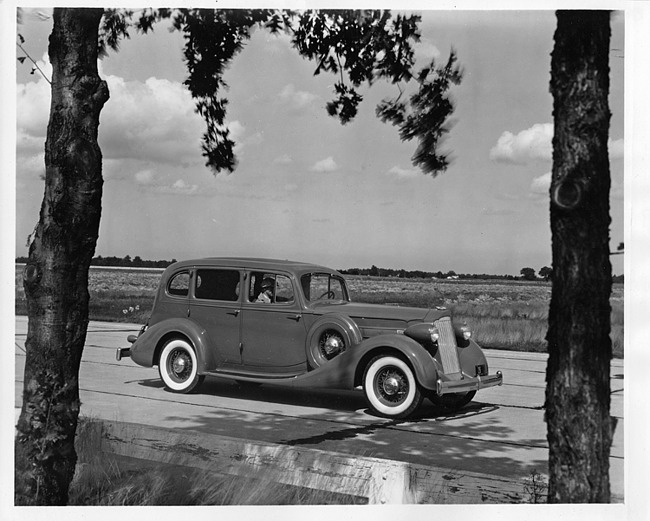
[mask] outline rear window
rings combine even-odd
[[[189,289],[190,279],[189,271],[184,271],[173,275],[168,284],[167,291],[170,295],[183,297],[187,297],[189,293]]]

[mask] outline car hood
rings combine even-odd
[[[313,309],[316,314],[325,314],[334,313],[349,316],[361,327],[405,328],[409,325],[420,322],[432,322],[443,316],[450,316],[449,310],[443,309],[432,309],[396,306],[376,304],[354,303],[326,303],[317,305]]]

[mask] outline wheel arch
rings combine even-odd
[[[438,363],[425,348],[415,341],[402,335],[394,334],[376,336],[361,343],[363,351],[359,356],[354,375],[354,386],[362,385],[363,375],[366,367],[374,357],[379,355],[394,356],[406,362],[413,371],[419,384],[426,389],[435,389],[438,375],[441,370]]]
[[[193,321],[186,319],[170,319],[158,323],[148,329],[138,340],[134,346],[137,353],[137,348],[136,344],[141,341],[145,341],[149,347],[147,359],[148,364],[140,364],[150,366],[158,364],[163,347],[170,339],[179,338],[186,340],[195,350],[198,362],[199,375],[216,368],[217,363],[214,350],[211,347],[211,343],[206,331]]]
[[[345,346],[344,350],[348,350],[354,346],[362,342],[363,338],[360,329],[354,320],[346,315],[335,313],[331,313],[320,316],[310,327],[306,335],[305,348],[306,357],[309,364],[314,369],[320,367],[328,361],[323,355],[318,353],[319,349],[318,345],[323,334],[329,330],[333,330],[339,334],[344,340]]]
[[[153,360],[153,365],[159,365],[161,353],[165,345],[170,341],[176,339],[181,339],[186,341],[196,350],[194,344],[190,338],[186,334],[175,331],[169,331],[159,338],[156,347],[154,351]]]

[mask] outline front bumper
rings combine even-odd
[[[128,348],[117,348],[116,353],[116,360],[119,361],[123,358],[130,357],[131,355],[131,348],[126,347]]]
[[[503,381],[503,376],[500,370],[495,373],[497,374],[471,377],[467,376],[459,380],[444,381],[439,378],[436,383],[436,390],[438,395],[442,395],[452,393],[459,393],[479,390],[485,388],[502,385]]]

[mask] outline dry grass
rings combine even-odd
[[[184,467],[160,464],[127,458],[119,459],[97,450],[98,423],[92,419],[80,418],[76,440],[78,459],[76,473],[69,491],[69,506],[178,506],[201,505],[308,505],[355,504],[367,502],[367,500],[343,494],[280,484],[273,481],[262,473],[259,479],[247,479]]]
[[[545,339],[551,291],[551,283],[514,281],[479,281],[383,278],[352,276],[347,278],[353,301],[420,307],[444,306],[452,310],[455,320],[466,324],[473,330],[475,339],[484,347],[531,351],[546,351]],[[161,270],[91,269],[89,282],[91,319],[98,320],[144,323],[149,316],[160,277]],[[623,358],[623,332],[624,326],[623,285],[615,283],[612,293],[611,335],[614,356]],[[26,306],[22,284],[22,270],[16,267],[16,314],[26,314]]]

